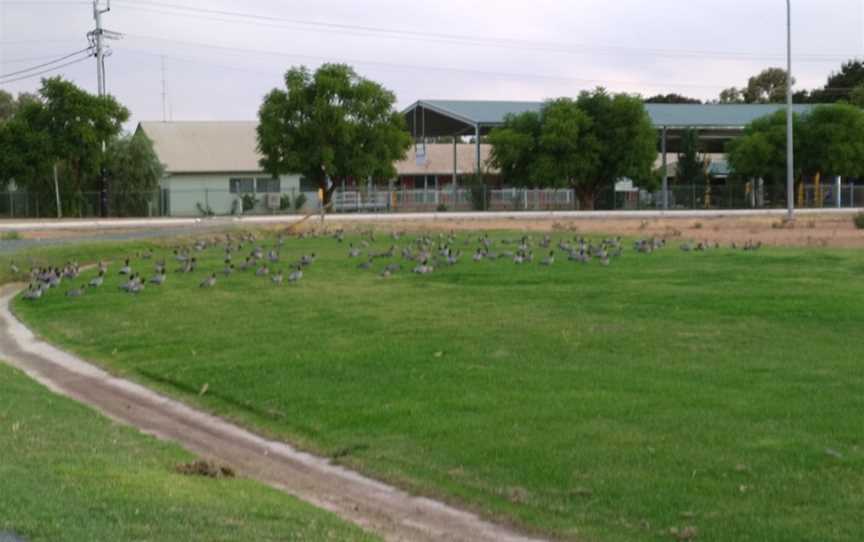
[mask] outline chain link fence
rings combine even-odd
[[[337,190],[332,197],[332,211],[339,213],[384,213],[494,211],[544,211],[585,210],[591,206],[581,204],[577,193],[572,189],[495,188],[482,185],[454,188],[389,190],[385,189]],[[322,210],[318,192],[291,191],[276,193],[234,193],[230,190],[198,189],[164,189],[152,192],[112,194],[109,201],[109,215],[113,217],[216,216],[303,214]],[[700,185],[671,185],[667,194],[669,210],[694,210],[769,209],[786,207],[786,187],[728,183],[720,186]],[[795,202],[797,208],[864,208],[864,184],[842,183],[838,194],[835,184],[796,185]],[[54,218],[58,216],[55,195],[16,191],[0,193],[0,218]],[[659,210],[663,208],[663,191],[614,190],[610,187],[594,192],[593,210]],[[85,191],[61,201],[61,213],[63,218],[92,218],[100,215],[100,193]]]

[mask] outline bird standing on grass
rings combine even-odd
[[[166,271],[163,267],[160,272],[157,272],[154,276],[150,278],[149,282],[156,285],[160,286],[164,284],[167,278]]]
[[[89,283],[89,286],[94,287],[101,287],[104,282],[104,276],[105,272],[101,270],[100,270],[98,275],[92,279]]]
[[[205,278],[199,285],[200,288],[213,288],[216,284],[216,273],[212,273],[209,277]]]

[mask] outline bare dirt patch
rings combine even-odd
[[[515,219],[511,218],[469,219],[445,216],[432,220],[383,220],[372,223],[328,223],[327,227],[331,229],[390,231],[394,230],[410,232],[425,231],[494,231],[506,230],[536,233],[587,235],[617,235],[629,237],[654,237],[726,244],[736,243],[741,244],[749,240],[771,246],[822,247],[838,247],[855,248],[864,247],[864,231],[855,228],[851,215],[803,215],[794,223],[786,224],[780,216],[744,216],[641,218],[574,218],[554,217],[546,219]],[[320,221],[309,221],[305,229],[320,229]]]
[[[200,476],[219,479],[226,478],[235,478],[234,470],[227,466],[219,465],[214,462],[202,460],[198,460],[189,463],[179,464],[174,467],[177,473],[189,476]]]

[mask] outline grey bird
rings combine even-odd
[[[212,273],[209,277],[205,278],[199,285],[199,287],[204,288],[213,288],[216,284],[216,273]]]
[[[67,290],[66,295],[68,297],[72,297],[74,298],[83,296],[85,292],[84,288],[83,287],[74,288]]]
[[[157,273],[152,277],[150,278],[149,282],[152,284],[158,285],[160,286],[164,284],[167,278],[166,272],[164,268],[160,271],[162,272]]]
[[[294,283],[295,283],[301,280],[303,276],[303,272],[301,266],[298,266],[295,271],[294,271],[289,275],[288,280],[289,282]]]
[[[98,275],[92,279],[90,280],[89,285],[91,287],[99,287],[103,285],[104,281],[104,271],[100,270]]]

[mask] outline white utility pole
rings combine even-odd
[[[102,14],[107,13],[110,9],[110,0],[106,0],[106,6],[103,10],[100,6],[100,0],[93,0],[93,11],[96,28],[91,34],[95,42],[97,65],[97,78],[98,94],[101,98],[106,95],[104,53],[104,35],[101,18]]]
[[[105,7],[101,8],[102,0],[93,0],[93,13],[95,25],[95,29],[88,34],[92,45],[95,49],[95,54],[97,61],[97,76],[98,96],[103,99],[107,94],[107,86],[105,66],[105,57],[110,54],[110,49],[106,48],[105,39],[118,39],[122,36],[118,33],[106,30],[102,26],[102,15],[111,11],[110,0],[105,0]],[[108,215],[108,195],[107,176],[103,165],[100,175],[100,214],[104,217]],[[102,141],[103,155],[106,149],[106,142]]]
[[[794,160],[793,129],[792,64],[791,13],[791,0],[786,0],[787,6],[787,86],[786,90],[787,94],[787,196],[788,220],[794,220]]]

